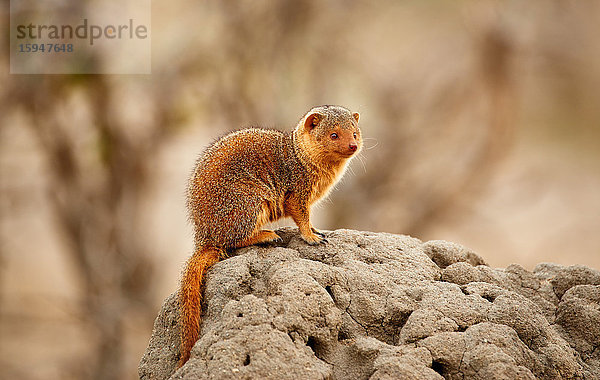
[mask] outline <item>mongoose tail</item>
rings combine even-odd
[[[220,260],[221,249],[200,247],[190,258],[185,269],[181,283],[180,304],[180,315],[182,319],[181,344],[181,356],[179,362],[179,368],[189,359],[192,347],[198,339],[201,314],[202,293],[201,290],[204,285],[205,277],[206,273],[209,268]]]

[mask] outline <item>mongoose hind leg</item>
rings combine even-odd
[[[256,209],[256,213],[250,213],[246,215],[251,215],[247,221],[246,225],[254,225],[254,230],[244,238],[237,242],[234,247],[239,248],[257,244],[261,244],[275,242],[281,242],[283,241],[280,236],[273,231],[266,229],[262,229],[262,227],[271,220],[271,214],[267,203],[261,202]],[[249,221],[253,219],[253,223]]]
[[[256,244],[260,244],[274,242],[281,242],[283,241],[281,237],[273,231],[264,229],[258,231],[253,235],[244,240],[237,245],[236,248],[244,247]]]

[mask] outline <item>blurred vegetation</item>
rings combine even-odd
[[[55,377],[112,379],[133,377],[159,304],[157,279],[164,275],[158,257],[185,256],[188,252],[155,252],[152,235],[144,229],[145,212],[155,200],[149,190],[161,176],[159,151],[178,148],[174,143],[198,132],[209,138],[240,126],[259,125],[291,129],[301,115],[316,104],[341,104],[361,113],[361,123],[366,140],[365,149],[340,188],[321,209],[323,228],[352,228],[403,233],[427,239],[434,226],[451,226],[449,214],[469,218],[475,201],[487,195],[499,168],[520,142],[570,146],[574,154],[592,157],[592,168],[597,168],[600,118],[600,48],[598,44],[600,7],[599,2],[457,2],[331,1],[301,0],[292,2],[226,1],[152,3],[152,76],[57,75],[37,76],[0,74],[1,247],[0,298],[3,335],[0,362],[6,377],[30,379]],[[41,265],[35,258],[23,266],[10,265],[33,237],[28,228],[46,212],[49,234],[60,238],[59,252],[75,274],[75,295],[64,302],[76,317],[69,319],[86,349],[56,363],[40,363],[30,345],[50,343],[61,336],[34,337],[21,345],[18,334],[36,334],[30,326],[46,318],[37,298],[27,302],[20,295],[31,268]],[[140,324],[147,334],[129,344],[125,337],[130,324]],[[186,216],[152,215],[160,226],[183,222]],[[160,183],[169,192],[183,199],[181,183]],[[0,61],[8,68],[8,47],[2,45]],[[33,257],[46,254],[42,238]],[[178,163],[185,173],[191,169],[193,160]],[[6,13],[1,22],[8,31]]]

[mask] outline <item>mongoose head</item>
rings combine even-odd
[[[294,132],[301,148],[313,161],[325,163],[334,163],[346,160],[359,152],[362,147],[362,139],[361,132],[358,125],[359,117],[359,113],[353,113],[349,110],[343,107],[326,105],[313,108],[303,117]]]

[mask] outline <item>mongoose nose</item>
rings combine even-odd
[[[356,151],[357,149],[357,144],[353,143],[349,144],[349,147],[350,151]]]

